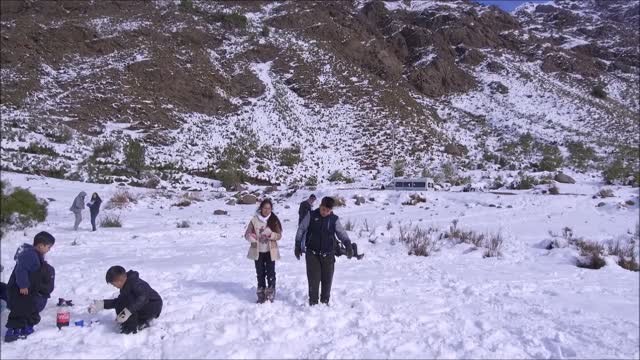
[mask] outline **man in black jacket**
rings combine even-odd
[[[299,210],[299,217],[298,224],[300,224],[307,214],[312,211],[312,206],[316,199],[316,196],[313,194],[311,194],[308,199],[300,203]]]
[[[106,278],[107,282],[120,289],[120,295],[115,299],[95,300],[89,308],[90,314],[105,309],[115,309],[117,316],[116,321],[121,325],[121,333],[127,334],[134,333],[148,326],[151,319],[159,317],[163,305],[162,300],[158,293],[146,282],[139,278],[138,272],[131,270],[127,272],[122,266],[113,266],[107,271]]]
[[[309,213],[299,225],[296,236],[295,245],[295,256],[299,260],[302,253],[305,253],[306,267],[309,291],[309,302],[311,306],[318,304],[318,288],[321,284],[320,302],[328,305],[330,297],[335,260],[335,242],[336,236],[346,247],[347,257],[351,258],[353,254],[351,242],[346,231],[340,222],[338,216],[332,213],[335,201],[332,197],[323,197],[319,208]]]

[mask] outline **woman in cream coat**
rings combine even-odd
[[[275,295],[276,280],[275,265],[275,261],[280,259],[278,243],[282,236],[282,226],[280,221],[273,211],[272,213],[273,205],[270,199],[265,199],[261,203],[258,209],[248,225],[245,234],[245,239],[250,242],[250,246],[247,257],[254,260],[257,276],[258,286],[257,291],[258,303],[263,303],[267,300],[273,302]]]

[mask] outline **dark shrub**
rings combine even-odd
[[[44,221],[48,214],[47,208],[48,204],[46,201],[37,199],[35,195],[26,189],[18,187],[13,189],[5,194],[7,186],[3,181],[1,186],[2,190],[0,205],[0,232],[3,234],[9,228],[23,229]]]

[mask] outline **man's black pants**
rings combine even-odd
[[[319,286],[321,286],[320,302],[327,304],[329,302],[335,263],[335,256],[333,255],[322,256],[307,252],[305,256],[306,262],[306,267],[309,291],[309,301],[310,305],[314,305],[318,303],[318,294]]]

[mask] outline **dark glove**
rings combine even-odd
[[[135,314],[130,315],[127,320],[121,323],[120,324],[120,329],[122,334],[136,334],[138,330],[138,320],[137,313],[133,313]]]
[[[301,256],[302,252],[301,251],[301,247],[298,243],[297,245],[296,243],[294,251],[295,257],[299,260]]]
[[[346,247],[346,254],[348,259],[352,258],[353,254],[353,249],[350,243],[349,246]]]
[[[126,322],[120,325],[120,332],[123,334],[136,334],[138,329],[137,328],[137,324],[134,322]]]

